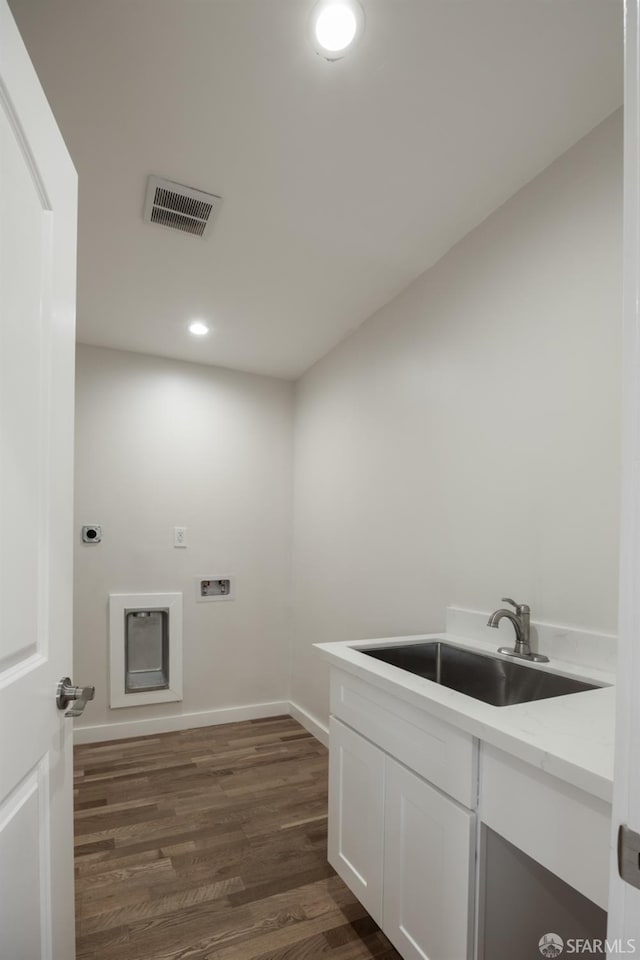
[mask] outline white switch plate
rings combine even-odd
[[[174,529],[174,547],[178,547],[183,548],[187,546],[187,527],[176,526]]]

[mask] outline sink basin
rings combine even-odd
[[[365,649],[359,648],[359,652],[477,699],[496,706],[506,706],[572,694],[597,689],[599,685],[521,664],[436,640],[423,642]]]

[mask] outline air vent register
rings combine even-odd
[[[147,186],[143,221],[160,225],[201,237],[206,237],[209,232],[211,225],[221,203],[221,197],[154,176],[149,176]]]

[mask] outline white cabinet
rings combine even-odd
[[[484,824],[604,910],[607,910],[611,829],[611,806],[598,798],[590,795],[570,784],[564,783],[544,771],[505,753],[483,742],[481,754],[482,786],[480,805],[481,819]]]
[[[411,770],[469,809],[475,809],[477,798],[477,744],[471,735],[343,671],[332,669],[331,674],[331,715],[338,718]]]
[[[339,721],[330,718],[328,857],[330,863],[378,924],[382,925],[383,915],[382,898],[384,823],[385,757],[383,752]]]
[[[384,892],[384,913],[383,928],[405,960],[464,960],[468,956],[470,939],[470,909],[474,816],[391,758],[386,760]]]
[[[476,866],[478,848],[477,823],[512,845],[521,865],[524,852],[537,869],[524,868],[513,875],[534,877],[536,897],[553,896],[561,914],[575,917],[574,898],[561,899],[555,892],[560,882],[606,910],[611,816],[610,805],[487,743],[480,744],[471,734],[404,699],[342,669],[331,670],[329,857],[331,864],[378,923],[405,960],[471,960],[475,929],[480,957],[488,957],[484,927],[476,923],[475,894],[478,888],[481,921],[489,876],[485,860]],[[509,897],[520,904],[521,889],[505,883],[493,903]],[[503,941],[510,942],[500,915],[496,923]],[[536,915],[530,903],[526,921],[535,929]],[[553,878],[548,882],[539,880],[542,867]],[[489,944],[500,941],[496,934]]]
[[[379,925],[406,960],[466,960],[469,954],[475,816],[334,717],[330,718],[329,843],[329,861]]]

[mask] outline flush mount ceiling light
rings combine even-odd
[[[319,55],[330,61],[334,61],[343,57],[361,35],[364,27],[364,11],[358,0],[321,0],[313,8],[310,20],[310,37],[312,45]]]
[[[209,333],[209,328],[204,322],[195,320],[189,323],[188,330],[193,336],[200,337],[204,336]]]

